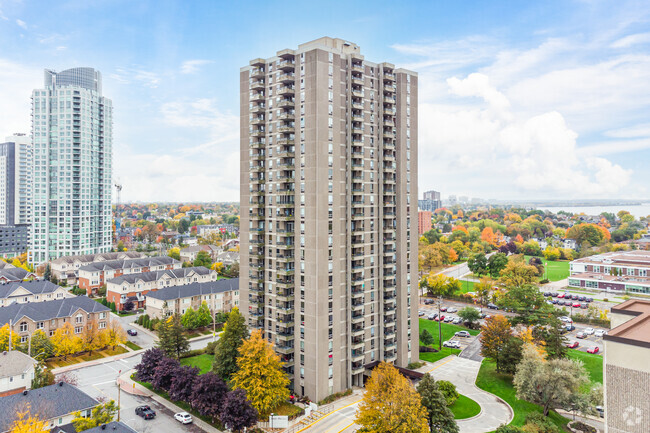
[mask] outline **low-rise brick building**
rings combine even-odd
[[[14,303],[23,303],[40,302],[61,299],[72,296],[68,290],[45,280],[27,281],[15,282],[4,284],[0,284],[0,308]]]
[[[105,261],[114,260],[133,259],[145,257],[144,253],[132,251],[122,252],[102,253],[85,255],[69,256],[60,257],[50,262],[51,273],[58,281],[67,283],[68,285],[73,286],[78,284],[78,271],[80,267],[91,263]]]
[[[188,284],[196,282],[203,282],[216,281],[218,277],[215,271],[202,267],[190,267],[185,268],[125,275],[107,281],[107,302],[114,302],[118,310],[123,310],[125,304],[129,301],[133,302],[135,308],[145,308],[145,296],[148,292],[161,289],[161,288]]]
[[[197,282],[184,285],[163,288],[156,291],[149,292],[146,296],[146,313],[151,317],[162,318],[172,314],[184,314],[189,307],[197,310],[205,301],[213,314],[220,312],[228,312],[239,305],[239,278],[234,279],[224,279],[201,283]]]
[[[47,336],[52,336],[55,330],[61,327],[66,323],[72,323],[76,334],[81,334],[85,326],[92,322],[96,322],[99,329],[106,329],[109,318],[110,309],[99,303],[84,296],[75,296],[57,300],[29,303],[16,303],[0,308],[0,327],[11,322],[12,329],[21,339],[21,343],[27,343],[34,331],[41,329]]]
[[[85,290],[88,296],[96,294],[98,289],[109,280],[124,275],[175,269],[180,269],[183,264],[179,261],[167,256],[157,256],[134,259],[130,259],[103,261],[96,262],[82,266],[78,270],[78,279],[79,287]]]
[[[634,293],[650,294],[650,251],[620,251],[586,257],[575,260],[570,263],[570,275],[568,281],[569,287],[603,290],[623,293],[627,292]]]

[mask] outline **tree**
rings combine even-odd
[[[45,364],[40,362],[35,365],[34,377],[31,384],[32,389],[36,389],[51,385],[55,383],[55,377],[51,370],[47,368]]]
[[[550,409],[568,407],[573,399],[573,394],[580,394],[582,389],[586,389],[590,382],[585,369],[581,362],[565,359],[545,360],[532,345],[525,345],[523,353],[523,357],[517,368],[513,383],[516,389],[516,397],[542,406],[544,416],[548,416]]]
[[[212,260],[208,252],[203,250],[198,252],[193,264],[195,267],[202,266],[208,268],[210,268],[212,264]]]
[[[219,417],[222,405],[228,391],[228,388],[224,381],[217,375],[211,372],[196,377],[194,384],[194,388],[190,398],[192,406],[203,416],[210,417],[213,421]]]
[[[515,287],[534,282],[537,276],[537,270],[534,266],[526,265],[522,259],[513,259],[511,258],[505,268],[501,272],[501,277],[499,278],[499,282],[508,288]]]
[[[459,397],[459,393],[458,393],[454,384],[448,381],[440,380],[436,382],[440,391],[444,395],[446,402],[447,406],[452,406],[456,401]]]
[[[15,332],[10,332],[9,322],[0,327],[0,351],[4,352],[9,350],[9,337],[11,333],[11,348],[16,349],[20,343],[20,336]]]
[[[215,357],[212,370],[226,381],[230,381],[231,377],[237,370],[237,359],[240,347],[245,339],[248,335],[248,330],[246,325],[244,316],[239,312],[238,308],[233,308],[229,315],[220,338],[217,342],[215,349]]]
[[[72,421],[76,431],[80,432],[86,430],[110,423],[119,409],[114,400],[109,401],[99,405],[92,409],[90,418],[82,416],[81,412],[75,412],[75,417]]]
[[[487,259],[484,253],[473,253],[469,258],[467,262],[468,268],[475,274],[480,276],[486,274],[488,269],[487,267],[488,263]]]
[[[196,311],[190,306],[183,315],[181,319],[181,323],[186,329],[191,330],[198,328],[198,323]]]
[[[175,314],[160,322],[157,328],[159,340],[158,341],[157,346],[164,350],[167,355],[179,359],[181,354],[189,350],[189,342],[186,336],[180,319],[178,315]]]
[[[178,368],[173,375],[168,393],[172,400],[190,402],[195,382],[200,370],[196,367],[186,365]]]
[[[476,308],[470,306],[462,308],[458,313],[458,316],[466,322],[470,328],[474,328],[475,323],[481,318],[480,314]]]
[[[38,360],[43,360],[48,358],[52,356],[54,348],[48,336],[40,328],[32,334],[31,339],[31,356]]]
[[[50,281],[51,275],[51,268],[49,262],[48,262],[44,271],[44,272],[43,276],[44,280]]]
[[[562,331],[563,331],[564,326],[560,320],[554,317],[555,318],[550,319],[545,326],[536,326],[533,330],[533,334],[535,339],[543,341],[547,359],[559,359],[567,357],[568,349],[566,346],[567,340]]]
[[[82,339],[74,333],[74,327],[70,322],[66,322],[63,326],[55,330],[51,339],[54,349],[54,354],[57,356],[63,356],[66,360],[68,355],[77,353],[83,350],[83,346]]]
[[[555,308],[547,303],[543,295],[539,290],[538,287],[531,284],[523,284],[525,285],[511,287],[499,301],[499,305],[510,309],[516,313],[515,317],[510,319],[512,324],[537,325],[545,322],[554,316]]]
[[[165,357],[158,364],[153,372],[153,376],[150,384],[156,389],[168,391],[171,386],[172,380],[181,366],[177,359]]]
[[[496,370],[500,372],[503,366],[501,353],[506,343],[512,336],[512,330],[508,321],[503,315],[495,315],[485,320],[480,337],[481,345],[481,355],[492,360],[496,363]]]
[[[238,349],[239,355],[237,359],[237,370],[232,376],[233,389],[239,388],[245,390],[247,397],[255,409],[262,415],[266,415],[289,396],[288,386],[290,381],[282,369],[282,363],[270,344],[262,338],[261,330],[254,330],[248,339],[244,341]]]
[[[423,404],[421,398],[406,378],[401,375],[396,368],[389,364],[382,362],[372,370],[372,374],[366,385],[366,391],[357,411],[355,422],[365,431],[377,433],[424,433],[429,431],[427,410]]]
[[[213,319],[212,320],[212,315],[206,301],[202,301],[201,305],[197,311],[196,320],[198,327],[205,327],[211,324]]]
[[[494,278],[498,278],[502,270],[506,267],[508,263],[508,259],[506,254],[500,252],[492,254],[488,260],[488,264],[487,265],[490,276]]]
[[[434,337],[432,335],[428,330],[424,329],[420,332],[420,339],[421,343],[427,346],[431,345],[435,343]]]
[[[106,333],[99,330],[97,320],[93,319],[88,321],[82,332],[81,337],[83,350],[87,351],[91,354],[93,350],[100,349],[106,346]]]
[[[476,293],[476,299],[480,305],[486,305],[489,301],[489,296],[495,283],[491,279],[487,277],[480,278],[480,282],[474,284],[474,290]]]
[[[436,296],[444,294],[446,290],[447,277],[443,274],[436,274],[430,273],[429,275],[423,278],[421,285],[422,287],[426,288],[427,294],[429,296]]]
[[[16,408],[16,418],[13,422],[9,431],[9,433],[48,433],[50,430],[46,421],[45,420],[41,420],[38,414],[31,414],[31,409],[29,404],[27,404],[22,408]]]
[[[147,382],[151,382],[153,378],[153,373],[158,365],[165,357],[165,352],[159,348],[153,348],[146,351],[142,354],[141,362],[135,366],[137,380]]]
[[[105,330],[104,331],[105,335],[105,339],[104,343],[108,346],[112,346],[114,350],[117,345],[123,344],[127,341],[127,337],[126,333],[120,324],[118,320],[111,318],[108,322]]]
[[[174,259],[179,261],[181,260],[180,255],[180,248],[176,247],[172,248],[168,251],[168,256]]]
[[[247,399],[245,391],[241,389],[237,389],[229,392],[224,400],[220,415],[220,419],[224,426],[234,432],[239,433],[245,428],[251,427],[255,425],[257,421],[258,414],[257,410],[253,407]]]
[[[516,371],[516,367],[521,360],[522,357],[523,341],[519,338],[512,336],[506,340],[499,354],[499,360],[502,372],[510,374],[514,374]]]
[[[79,380],[77,374],[73,371],[65,371],[61,373],[60,373],[55,376],[54,382],[57,383],[63,382],[74,386],[78,386],[79,382]]]
[[[417,386],[417,390],[421,397],[421,401],[428,413],[428,422],[432,433],[458,433],[459,429],[455,421],[453,413],[448,407],[444,396],[438,387],[438,385],[430,374],[426,373]]]

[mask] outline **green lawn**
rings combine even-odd
[[[470,418],[479,414],[481,410],[480,405],[476,402],[468,397],[464,395],[460,394],[457,400],[450,408],[456,420]]]
[[[438,352],[423,352],[419,353],[419,359],[422,361],[426,361],[432,363],[434,363],[450,355],[460,353],[459,349],[444,348]]]
[[[419,354],[420,361],[435,362],[452,354],[459,354],[461,350],[448,348],[442,348],[441,352],[423,352]],[[441,323],[443,342],[454,337],[455,332],[463,330],[469,331],[471,335],[476,335],[480,332],[477,330],[470,330],[464,327],[447,323]],[[439,337],[438,328],[438,322],[425,319],[419,319],[419,324],[420,332],[425,329],[429,331],[434,338],[435,342],[433,346],[434,348],[438,348]]]
[[[568,355],[570,359],[576,359],[582,361],[586,369],[589,374],[590,379],[594,382],[602,384],[603,382],[603,356],[596,354],[591,354],[573,349],[568,349]]]
[[[474,282],[465,280],[460,280],[461,284],[461,288],[459,292],[462,294],[463,293],[473,292],[474,290]]]
[[[479,373],[476,380],[476,386],[499,397],[508,403],[514,411],[514,417],[511,425],[520,427],[524,425],[526,416],[532,412],[542,412],[541,407],[536,405],[516,398],[516,392],[512,383],[512,376],[496,372],[495,364],[485,358],[482,363]],[[561,416],[554,411],[551,411],[548,418],[563,431],[563,427],[569,420]]]
[[[540,257],[544,263],[547,263],[546,272],[547,278],[551,281],[558,281],[563,279],[568,278],[569,274],[570,261],[548,261],[544,258]],[[532,256],[525,256],[526,264]],[[540,278],[543,279],[543,277]]]
[[[134,343],[130,341],[126,341],[124,344],[129,348],[134,351],[142,349],[141,347]]]
[[[208,354],[202,354],[196,356],[184,358],[180,361],[181,365],[188,365],[200,368],[200,375],[209,372],[212,368],[212,364],[215,356]]]

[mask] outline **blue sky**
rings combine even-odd
[[[650,3],[641,1],[415,1],[243,2],[192,1],[36,1],[0,0],[0,138],[17,131],[30,132],[30,90],[42,86],[43,68],[60,70],[76,66],[93,66],[104,73],[104,94],[114,100],[114,177],[123,182],[123,200],[191,201],[238,200],[239,68],[255,57],[271,57],[276,52],[325,35],[355,41],[369,61],[386,61],[418,71],[420,77],[419,190],[436,189],[444,193],[503,199],[540,198],[650,198],[650,115]]]

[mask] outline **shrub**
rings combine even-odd
[[[509,425],[502,425],[494,432],[497,433],[523,433],[523,431],[521,428]]]
[[[539,283],[542,284],[546,284],[550,282],[548,279],[542,279],[544,280],[540,280]]]
[[[531,431],[537,433],[560,433],[559,428],[554,424],[546,417],[541,413],[536,412],[526,415],[526,423],[524,427],[524,431]]]
[[[181,354],[180,358],[186,358],[201,355],[206,353],[206,350],[204,349],[196,349],[194,350],[190,350]]]
[[[439,351],[431,347],[423,346],[419,346],[419,352],[422,353],[434,352],[434,353]]]
[[[218,342],[214,341],[208,343],[205,349],[205,353],[213,355],[215,354],[215,351],[217,343]]]
[[[436,382],[440,391],[445,397],[446,403],[447,401],[447,406],[452,406],[456,401],[459,397],[459,393],[458,393],[454,384],[448,381],[440,380]]]
[[[414,370],[424,366],[424,362],[412,362],[407,365],[407,369]]]
[[[330,403],[343,397],[348,396],[352,394],[352,389],[347,389],[347,390],[329,395],[320,401],[319,400],[318,405],[322,405]]]

